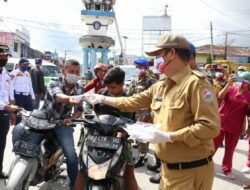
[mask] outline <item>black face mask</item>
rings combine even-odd
[[[7,61],[7,59],[0,59],[0,67],[4,67],[6,65]]]

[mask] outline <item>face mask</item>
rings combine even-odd
[[[21,66],[21,71],[24,72],[28,70],[28,67],[26,66]]]
[[[160,73],[165,74],[166,68],[167,63],[166,65],[163,58],[164,57],[157,57],[159,58],[155,58],[154,61],[154,66],[158,69]]]
[[[145,72],[145,70],[143,69],[138,69],[137,67],[136,72],[136,74],[139,76],[144,74]]]
[[[97,76],[99,80],[103,80],[104,78],[104,74],[102,73],[97,73]]]
[[[239,77],[243,71],[238,71],[237,73]]]
[[[76,84],[78,80],[80,80],[81,77],[77,75],[71,74],[66,74],[66,78],[65,78],[68,83],[71,84]]]
[[[207,72],[207,76],[210,77],[212,77],[212,73],[209,69]]]
[[[0,59],[0,67],[4,67],[6,65],[7,61],[7,59]]]
[[[221,72],[216,72],[215,75],[215,77],[219,79],[223,77],[223,73]]]

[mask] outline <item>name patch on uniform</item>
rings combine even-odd
[[[205,102],[212,102],[214,98],[213,95],[212,91],[210,89],[206,88],[202,90],[202,100]]]

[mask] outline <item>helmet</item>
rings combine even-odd
[[[97,69],[100,69],[106,71],[108,70],[108,68],[105,64],[99,63],[97,63],[94,68],[95,73]]]
[[[147,60],[144,58],[136,58],[134,62],[136,64],[144,67],[148,67],[148,65],[149,65]]]

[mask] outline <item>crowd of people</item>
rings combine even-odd
[[[76,96],[81,95],[93,89],[94,93],[88,93],[85,97],[88,106],[97,114],[108,114],[125,117],[137,121],[156,124],[157,128],[145,129],[151,136],[146,139],[142,136],[134,141],[134,145],[128,144],[123,155],[127,163],[124,175],[124,182],[129,190],[137,190],[138,186],[134,173],[134,168],[143,167],[147,159],[149,143],[155,144],[155,164],[147,165],[147,169],[156,172],[156,175],[150,178],[151,183],[159,183],[160,190],[176,189],[205,190],[212,189],[214,174],[214,167],[213,158],[219,146],[224,146],[225,155],[222,159],[222,170],[224,177],[233,180],[237,177],[232,171],[233,155],[238,142],[242,135],[250,134],[248,119],[250,115],[250,72],[244,67],[239,67],[236,75],[236,71],[231,73],[220,64],[206,64],[204,69],[199,68],[195,61],[196,53],[194,45],[182,36],[171,33],[159,38],[155,48],[145,51],[147,55],[154,57],[155,68],[162,77],[153,77],[146,58],[137,58],[134,62],[137,75],[125,92],[124,88],[125,72],[118,67],[113,67],[100,63],[96,64],[93,75],[89,67],[86,72],[87,85],[83,85],[78,81],[82,78],[80,74],[80,63],[76,60],[70,59],[65,62],[62,69],[62,77],[50,81],[46,90],[44,85],[43,74],[40,68],[42,64],[42,58],[35,59],[36,67],[29,70],[29,61],[25,58],[20,59],[18,69],[8,73],[4,67],[10,55],[8,47],[0,44],[0,179],[9,178],[2,170],[4,150],[6,145],[6,138],[10,125],[10,113],[14,114],[22,108],[26,110],[41,109],[48,113],[53,117],[64,120],[63,127],[54,129],[66,158],[67,172],[70,180],[69,185],[72,190],[82,189],[84,180],[83,171],[78,171],[78,159],[74,143],[72,128],[66,127],[70,120],[81,117],[84,110],[83,104],[77,100]],[[250,138],[248,138],[249,144],[248,159],[243,172],[250,173]],[[12,132],[14,137],[22,125],[19,121],[15,121],[15,126]],[[250,179],[242,187],[250,189]],[[132,154],[133,147],[138,149],[137,155]],[[43,96],[45,100],[41,106],[40,101]]]

